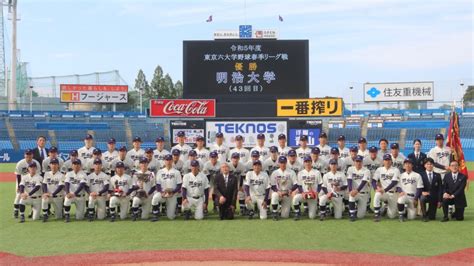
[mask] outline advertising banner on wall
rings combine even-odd
[[[177,135],[179,131],[185,131],[185,142],[193,147],[195,143],[198,136],[205,136],[205,124],[204,120],[189,120],[185,121],[179,120],[171,120],[170,123],[170,137],[171,145],[177,144]]]
[[[191,99],[154,99],[150,101],[150,117],[216,117],[216,103],[215,99],[201,99],[197,100]]]
[[[364,102],[388,102],[411,101],[434,101],[434,82],[400,82],[396,83],[364,83]]]
[[[308,137],[308,145],[314,146],[319,144],[319,135],[321,131],[322,127],[322,120],[288,120],[288,134],[287,138],[288,142],[288,146],[295,147],[299,145],[300,136],[305,135]]]
[[[96,85],[74,84],[60,84],[60,101],[64,103],[128,103],[128,85]]]

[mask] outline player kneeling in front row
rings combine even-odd
[[[287,158],[281,155],[278,159],[279,168],[272,173],[270,179],[271,188],[273,191],[271,195],[272,214],[275,221],[279,220],[278,207],[280,203],[281,209],[281,218],[288,218],[291,210],[292,198],[292,191],[297,190],[296,179],[296,175],[294,171],[290,169],[287,169]]]
[[[392,158],[390,154],[385,154],[383,157],[383,162],[384,166],[377,169],[374,174],[372,181],[372,186],[376,192],[374,196],[374,221],[379,223],[381,215],[381,201],[387,201],[387,213],[388,217],[392,219],[396,217],[397,201],[397,194],[395,190],[399,180],[400,173],[398,169],[392,166]]]
[[[252,219],[255,213],[255,204],[258,204],[260,219],[267,219],[267,202],[270,190],[270,181],[268,176],[266,172],[262,171],[262,165],[261,161],[257,160],[253,162],[253,171],[247,172],[246,177],[244,183],[244,189],[246,197],[246,202],[248,213],[249,219]]]
[[[418,200],[421,194],[423,186],[423,182],[421,176],[417,173],[413,171],[413,161],[408,158],[404,160],[404,168],[405,172],[401,174],[399,184],[397,189],[399,192],[398,199],[397,203],[398,203],[399,218],[401,222],[405,221],[405,208],[407,213],[407,218],[411,220],[416,218],[416,213]]]
[[[88,215],[89,221],[93,221],[95,217],[95,205],[97,205],[97,218],[100,220],[104,219],[106,215],[106,203],[108,195],[110,177],[102,171],[102,163],[101,159],[96,158],[93,163],[93,172],[87,176],[87,183],[86,190],[89,194],[88,205]]]
[[[64,185],[64,175],[60,171],[59,160],[55,158],[50,160],[49,164],[51,171],[46,172],[42,182],[42,186],[43,192],[41,204],[42,209],[43,213],[43,222],[46,222],[48,219],[48,204],[52,204],[55,212],[56,219],[62,219],[63,208],[63,204],[64,192],[63,193]]]
[[[344,197],[344,193],[347,187],[347,180],[345,175],[341,172],[337,170],[338,165],[336,159],[331,159],[329,162],[330,167],[330,171],[326,173],[323,177],[321,188],[324,193],[319,199],[320,211],[320,220],[323,221],[326,216],[326,204],[331,200],[334,210],[334,218],[338,219],[342,218],[342,214],[344,209],[343,199]]]
[[[114,222],[116,218],[116,213],[117,207],[120,207],[120,219],[125,220],[129,209],[130,201],[129,196],[133,190],[132,189],[133,184],[132,179],[129,175],[125,174],[125,164],[122,162],[117,162],[115,166],[115,175],[112,177],[110,182],[111,186],[110,188],[112,191],[111,197],[109,203],[110,217],[110,221]]]
[[[64,201],[64,210],[65,222],[70,222],[70,214],[71,204],[75,203],[76,210],[75,214],[77,220],[82,220],[84,217],[86,200],[84,190],[86,186],[87,178],[86,174],[82,171],[81,160],[77,159],[72,162],[72,168],[73,170],[67,173],[65,179],[65,187],[66,197]]]
[[[138,219],[140,205],[141,207],[141,219],[147,220],[149,216],[152,197],[153,192],[155,191],[156,185],[155,177],[154,173],[148,170],[148,159],[143,157],[139,159],[139,170],[133,174],[133,181],[135,182],[132,188],[134,190],[134,194],[132,200],[132,220],[135,221]]]
[[[367,168],[363,167],[364,156],[358,155],[355,160],[355,165],[348,168],[347,177],[349,196],[349,207],[350,221],[355,221],[356,217],[360,219],[364,217],[366,213],[367,207],[367,202],[369,198],[369,190],[368,185],[370,177],[370,172]],[[357,203],[357,209],[355,208]]]
[[[33,217],[32,215],[33,220],[38,220],[40,216],[41,196],[41,184],[42,178],[35,162],[30,162],[28,165],[28,173],[22,177],[19,185],[20,199],[19,203],[20,217],[20,223],[25,222],[25,217],[24,213],[26,208],[25,205],[32,205]]]
[[[201,220],[204,216],[204,210],[207,209],[208,200],[209,192],[209,183],[208,179],[199,169],[199,163],[196,159],[191,162],[191,172],[184,175],[182,185],[182,195],[183,199],[182,206],[183,211],[185,220],[189,220],[191,214],[191,210],[194,209],[194,216],[196,220]]]
[[[166,210],[168,219],[175,219],[176,215],[177,197],[177,193],[181,192],[182,181],[180,172],[173,168],[172,154],[164,155],[164,163],[165,167],[158,171],[156,179],[156,192],[152,199],[152,221],[158,221],[160,208],[160,204],[166,204]]]
[[[306,203],[308,207],[308,214],[310,219],[314,219],[316,217],[317,207],[317,185],[322,182],[321,179],[322,179],[321,174],[319,171],[312,168],[312,159],[309,155],[303,158],[304,164],[304,169],[299,172],[297,176],[297,182],[298,192],[293,198],[293,203],[295,214],[294,220],[299,220],[301,211],[300,210],[300,206],[301,202]]]

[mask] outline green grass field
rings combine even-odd
[[[113,251],[174,249],[216,249],[220,248],[257,249],[286,249],[342,251],[380,253],[397,255],[430,256],[453,251],[474,246],[474,208],[474,185],[471,183],[468,193],[469,206],[466,210],[466,220],[462,222],[451,221],[447,223],[436,221],[423,223],[419,220],[411,221],[402,224],[396,220],[383,220],[379,223],[375,223],[369,218],[352,223],[346,219],[337,221],[330,219],[323,222],[305,219],[297,222],[291,220],[267,221],[240,219],[229,221],[219,221],[215,215],[203,221],[183,221],[181,217],[174,221],[169,221],[165,218],[156,223],[145,221],[120,221],[113,223],[106,221],[96,221],[92,223],[85,221],[73,221],[68,224],[53,219],[45,224],[39,221],[28,220],[23,224],[12,218],[12,203],[14,196],[14,183],[0,183],[0,225],[0,251],[26,256],[36,256]],[[12,165],[0,164],[0,171],[5,172],[12,171]],[[439,210],[438,217],[442,214]]]

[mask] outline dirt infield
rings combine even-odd
[[[471,265],[474,260],[474,248],[466,249],[431,257],[398,256],[378,254],[362,253],[318,251],[272,250],[199,250],[179,250],[145,251],[117,252],[82,254],[36,257],[22,257],[7,253],[0,253],[0,265],[56,265],[79,264],[83,265],[92,264],[137,265],[154,265],[164,263],[171,263],[171,265],[224,265],[228,264],[235,265],[256,265],[262,263],[277,265],[318,264],[357,265],[380,265],[385,264],[396,265]]]

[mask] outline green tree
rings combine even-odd
[[[138,111],[139,107],[139,100],[140,98],[139,93],[141,93],[137,90],[132,90],[128,92],[128,102],[125,104],[116,104],[116,110],[119,111]]]
[[[183,86],[182,82],[178,80],[175,84],[174,87],[174,94],[175,92],[174,96],[176,96],[173,98],[179,99],[183,97]]]
[[[153,76],[153,78],[150,84],[150,93],[146,95],[149,99],[158,98],[166,98],[167,94],[163,87],[163,72],[162,67],[158,65],[155,69]]]
[[[419,108],[419,102],[415,101],[409,101],[408,104],[407,109],[412,110],[418,110]]]
[[[175,98],[174,84],[169,74],[166,74],[163,79],[162,82],[162,86],[164,94],[166,97],[167,98]]]
[[[474,85],[471,85],[470,87],[469,85],[463,97],[463,101],[465,106],[474,106]]]
[[[142,69],[140,69],[135,80],[135,87],[134,87],[136,91],[142,91],[143,94],[146,95],[149,93],[150,89],[150,85],[149,85],[145,75]]]

